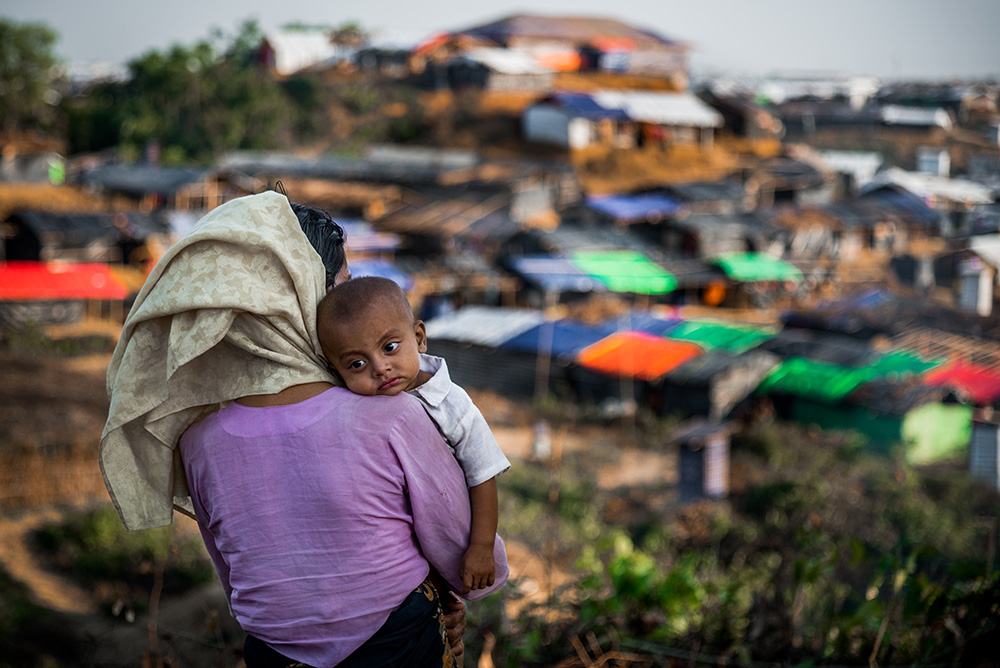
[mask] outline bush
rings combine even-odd
[[[212,579],[214,571],[199,537],[176,537],[171,527],[126,533],[113,507],[76,514],[60,524],[45,526],[34,533],[34,545],[50,563],[92,589],[107,592],[109,598],[125,597],[138,602],[151,590],[155,569],[162,568],[164,593],[181,593]]]

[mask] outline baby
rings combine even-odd
[[[333,368],[353,393],[364,395],[395,395],[405,391],[419,399],[447,441],[464,472],[469,489],[472,518],[470,545],[462,559],[461,574],[465,593],[492,585],[494,581],[493,548],[498,519],[496,476],[506,471],[510,466],[480,412],[463,389],[451,382],[444,359],[426,355],[427,341],[424,323],[414,318],[406,295],[394,281],[377,277],[360,277],[342,283],[327,294],[319,304],[317,327],[323,352]]]

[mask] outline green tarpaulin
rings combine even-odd
[[[837,402],[872,377],[870,369],[848,367],[796,357],[789,357],[771,371],[758,387],[758,392],[764,393],[779,392],[831,402]]]
[[[659,266],[640,253],[629,251],[613,251],[609,252],[581,252],[573,253],[570,258],[572,264],[580,270],[605,284],[611,291],[641,294],[665,294],[674,290],[677,284],[675,278]]]
[[[728,277],[734,280],[746,282],[763,281],[789,281],[798,282],[802,280],[803,276],[800,270],[788,262],[764,253],[729,253],[716,256],[711,261],[722,269]]]
[[[926,358],[913,351],[902,349],[898,349],[887,353],[874,363],[868,366],[874,377],[886,376],[903,377],[921,374],[947,361],[943,358]]]
[[[668,332],[669,338],[697,343],[706,350],[721,349],[737,354],[753,348],[774,336],[775,332],[771,329],[739,324],[708,320],[687,320]]]

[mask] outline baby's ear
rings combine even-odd
[[[420,320],[416,320],[414,323],[414,332],[416,339],[419,353],[426,353],[427,347],[427,340],[424,322]]]

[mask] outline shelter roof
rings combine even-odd
[[[0,301],[48,301],[90,299],[120,300],[128,297],[130,292],[124,281],[117,275],[109,265],[97,263],[49,263],[16,261],[0,263]]]
[[[592,324],[569,319],[547,321],[522,332],[499,345],[500,349],[508,349],[560,358],[574,359],[580,350],[605,338],[616,331],[616,323],[608,321],[597,324]]]
[[[602,106],[590,95],[583,93],[564,91],[560,91],[552,94],[543,102],[557,105],[576,117],[591,119],[608,118],[619,121],[628,121],[629,117],[624,110],[617,108],[606,108]]]
[[[683,201],[693,202],[736,202],[741,200],[746,196],[746,192],[742,184],[732,181],[721,181],[717,182],[710,182],[672,185],[667,189]]]
[[[711,262],[721,267],[728,277],[734,280],[746,282],[759,281],[787,281],[800,282],[803,277],[801,270],[788,262],[765,253],[727,253],[714,257]]]
[[[957,360],[950,363],[928,373],[924,378],[924,383],[931,386],[943,386],[951,389],[962,398],[977,405],[987,405],[1000,398],[1000,373],[985,368],[977,365]]]
[[[527,281],[536,285],[545,291],[558,293],[567,292],[600,292],[608,290],[604,283],[579,269],[570,259],[562,257],[532,255],[518,257],[512,260],[510,268]]]
[[[613,334],[581,350],[577,357],[577,362],[584,367],[607,375],[619,377],[631,377],[643,380],[653,380],[657,379],[688,360],[703,353],[701,348],[695,344],[670,340],[644,332],[626,331]]]
[[[849,403],[866,407],[880,414],[891,415],[902,417],[911,410],[927,403],[940,402],[950,394],[949,388],[929,386],[917,379],[895,380],[880,376],[862,384],[845,397]]]
[[[265,39],[274,50],[275,58],[274,66],[277,73],[284,76],[289,75],[316,64],[324,62],[335,57],[337,53],[337,49],[331,41],[331,36],[327,31],[286,30],[265,35]]]
[[[470,306],[449,314],[440,316],[431,320],[426,323],[427,336],[431,339],[440,339],[491,347],[495,347],[515,336],[542,323],[545,317],[539,312],[527,309],[517,309],[475,306]]]
[[[101,239],[111,242],[121,238],[144,240],[151,236],[169,234],[169,224],[158,215],[131,212],[72,214],[23,210],[12,214],[11,220],[21,223],[35,235],[42,243],[57,243],[67,246],[84,246]]]
[[[135,197],[139,197],[149,194],[164,196],[172,195],[185,186],[203,181],[210,171],[206,169],[197,169],[182,167],[163,167],[147,165],[115,165],[102,166],[82,172],[78,178],[80,182],[89,187],[101,190],[121,193]]]
[[[678,384],[704,385],[720,374],[725,373],[735,368],[752,369],[758,380],[763,379],[770,371],[781,363],[781,358],[765,351],[755,350],[739,353],[719,348],[706,350],[704,354],[690,359],[670,372],[668,376],[671,381]],[[748,393],[755,388],[749,387]]]
[[[617,221],[628,222],[658,221],[665,217],[673,216],[682,209],[682,204],[678,199],[669,195],[657,193],[640,193],[636,194],[606,195],[588,195],[585,200],[587,206],[609,216]]]
[[[459,60],[463,60],[483,66],[497,73],[514,75],[527,74],[546,74],[553,71],[548,68],[544,67],[538,63],[536,59],[526,52],[496,47],[478,47],[465,52]]]
[[[676,288],[676,280],[664,269],[640,253],[632,251],[578,251],[570,255],[571,262],[581,270],[604,283],[610,291],[640,294],[667,294]]]
[[[667,125],[705,127],[719,127],[723,125],[723,118],[718,112],[691,93],[675,93],[642,91],[600,90],[591,94],[600,106],[607,108],[616,108],[624,110],[633,121]]]
[[[981,235],[972,237],[969,242],[969,249],[985,261],[994,267],[1000,267],[1000,235]]]
[[[932,302],[925,299],[894,294],[886,290],[869,290],[846,299],[820,304],[816,309],[785,313],[781,319],[786,325],[840,333],[867,339],[879,334],[891,336],[896,345],[910,348],[934,356],[954,356],[934,349],[933,339],[942,334],[957,336],[966,341],[967,353],[973,353],[977,343],[987,343],[1000,339],[1000,317],[986,318]],[[915,336],[922,332],[920,341],[910,342],[901,339],[911,332]]]
[[[892,185],[898,186],[922,198],[973,204],[988,204],[994,201],[992,188],[970,181],[902,170],[897,167],[891,167],[878,173],[868,185],[864,187],[864,192]]]
[[[838,402],[870,378],[869,372],[862,368],[855,368],[799,357],[789,357],[771,371],[757,389],[764,394],[776,392],[831,402]]]
[[[472,27],[458,32],[471,34],[476,37],[488,39],[494,43],[505,45],[517,40],[531,40],[554,43],[563,42],[572,47],[584,46],[600,40],[627,38],[637,50],[673,50],[685,47],[681,43],[648,30],[640,29],[612,18],[573,16],[547,16],[528,14],[516,14],[488,23]]]
[[[681,323],[669,332],[669,338],[687,341],[698,344],[707,351],[722,350],[735,355],[753,348],[774,337],[777,331],[773,328],[756,326],[709,319],[690,319]]]
[[[760,343],[760,348],[787,358],[798,358],[840,366],[857,368],[866,366],[879,359],[879,354],[863,341],[843,335],[803,329],[786,327],[771,338]]]

